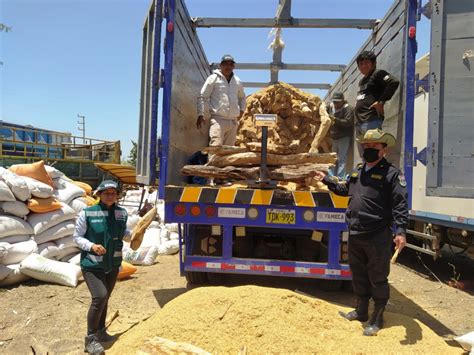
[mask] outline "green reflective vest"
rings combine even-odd
[[[109,208],[100,202],[99,204],[84,209],[87,226],[87,231],[84,237],[93,243],[103,245],[106,250],[104,255],[96,255],[92,250],[88,251],[82,251],[81,256],[81,268],[89,270],[95,270],[109,272],[114,268],[120,267],[122,260],[123,237],[126,231],[126,225],[128,216],[126,210],[116,205],[114,205]]]

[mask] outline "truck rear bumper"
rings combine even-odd
[[[186,256],[184,263],[184,271],[241,274],[268,275],[274,276],[297,277],[327,279],[351,280],[352,275],[348,265],[341,264],[332,266],[326,263],[314,263],[306,262],[284,261],[233,258],[229,259],[191,256]]]

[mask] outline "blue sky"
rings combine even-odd
[[[0,102],[0,120],[83,135],[77,128],[77,114],[86,115],[86,133],[88,137],[111,140],[121,140],[123,155],[128,155],[131,140],[137,141],[139,108],[142,25],[151,0],[0,0],[0,22],[12,27],[8,33],[0,32]],[[286,47],[283,53],[283,61],[289,63],[324,63],[347,64],[370,33],[366,30],[334,29],[283,29],[283,37]],[[240,62],[270,62],[273,54],[267,48],[270,42],[268,29],[224,29],[215,28],[197,30],[210,62],[218,61],[223,53],[231,53]],[[293,17],[322,18],[383,18],[393,0],[293,0],[292,13]],[[278,0],[186,0],[191,17],[274,17]],[[279,76],[281,81],[332,83],[337,77],[338,73],[282,71]],[[429,50],[429,21],[423,20],[418,27],[419,57]],[[269,73],[258,71],[238,71],[238,75],[245,81],[269,81]],[[324,96],[324,91],[314,90],[318,94]]]

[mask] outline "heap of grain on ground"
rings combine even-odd
[[[253,286],[230,287],[205,287],[194,289],[172,300],[153,316],[121,336],[111,350],[112,354],[135,353],[161,353],[160,342],[157,337],[164,338],[175,342],[191,344],[211,353],[237,353],[244,348],[250,353],[352,353],[380,354],[388,352],[395,353],[427,353],[460,354],[459,349],[450,347],[430,329],[418,321],[402,315],[386,313],[386,327],[375,337],[362,336],[363,325],[358,322],[349,322],[338,315],[338,311],[346,309],[321,300],[312,298],[287,290]]]

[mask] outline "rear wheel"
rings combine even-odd
[[[205,272],[195,272],[187,271],[185,275],[187,281],[189,285],[200,285],[204,284],[208,282],[208,274]]]

